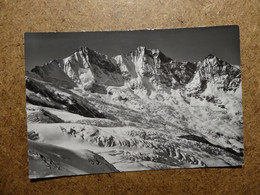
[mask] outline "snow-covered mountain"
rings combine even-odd
[[[85,89],[91,88],[94,83],[99,84],[104,84],[116,86],[123,85],[123,80],[118,67],[114,65],[108,57],[108,56],[101,54],[86,47],[81,47],[80,49],[70,56],[66,58],[58,60],[54,60],[48,63],[43,66],[37,66],[30,71],[37,74],[45,81],[55,83],[60,86],[68,88],[72,88],[76,86],[79,86]]]
[[[226,62],[213,55],[209,55],[200,62],[179,62],[166,56],[160,49],[149,49],[145,47],[139,47],[131,52],[111,57],[85,47],[81,47],[69,57],[62,59],[56,59],[42,66],[37,66],[26,74],[27,117],[28,125],[28,135],[37,135],[37,139],[33,139],[29,136],[31,146],[29,153],[32,170],[31,177],[42,177],[49,176],[50,172],[46,167],[35,173],[35,163],[44,165],[43,159],[49,159],[63,167],[62,171],[56,170],[54,175],[66,175],[66,170],[71,174],[77,174],[78,166],[70,169],[67,162],[65,167],[61,157],[72,150],[78,155],[101,155],[94,160],[103,159],[99,162],[102,167],[93,169],[100,173],[100,168],[105,172],[116,171],[195,167],[218,166],[235,166],[243,164],[243,150],[241,76],[240,66]],[[45,150],[57,147],[55,150],[60,157],[56,158],[49,152],[38,149],[44,145]],[[81,152],[87,148],[88,152]],[[63,151],[60,147],[67,149]]]
[[[144,47],[139,47],[135,50],[127,54],[117,56],[110,58],[106,55],[101,54],[86,47],[81,47],[77,52],[66,58],[58,60],[54,60],[42,66],[37,66],[30,71],[36,74],[44,81],[53,83],[66,88],[71,88],[78,87],[87,90],[101,86],[129,87],[133,90],[141,89],[146,91],[146,95],[150,95],[152,91],[164,90],[181,88],[188,84],[187,89],[192,90],[199,89],[195,92],[203,92],[207,87],[208,83],[218,84],[218,88],[226,91],[231,90],[235,91],[238,87],[241,81],[241,71],[239,66],[232,65],[219,59],[215,56],[209,55],[201,62],[196,63],[186,62],[178,62],[166,56],[159,49],[148,49]]]
[[[158,49],[148,49],[144,47],[138,47],[136,50],[125,55],[119,55],[114,58],[120,69],[124,78],[127,82],[128,86],[129,87],[134,90],[141,89],[145,90],[147,93],[145,94],[150,96],[151,92],[157,92],[163,90],[169,91],[169,89],[175,89],[179,87],[184,84],[188,83],[192,78],[195,72],[196,68],[196,64],[188,62],[177,62],[166,56]]]

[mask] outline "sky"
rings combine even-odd
[[[216,27],[187,28],[179,29],[155,30],[122,31],[90,32],[74,32],[40,33],[25,33],[25,62],[26,70],[30,70],[36,66],[42,66],[43,64],[55,59],[61,59],[69,56],[82,46],[85,46],[111,57],[121,54],[125,54],[134,50],[139,46],[144,46],[151,49],[159,49],[167,56],[178,61],[189,61],[193,62],[202,61],[207,55],[212,54],[232,64],[240,65],[240,51],[239,30],[238,26],[220,26]]]

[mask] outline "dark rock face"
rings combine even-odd
[[[194,135],[181,135],[183,136],[178,136],[181,138],[194,141],[210,145],[211,146],[222,149],[232,154],[237,156],[242,157],[244,156],[244,153],[242,152],[239,153],[235,151],[231,148],[227,148],[217,145],[211,143],[203,137],[201,137]]]
[[[184,85],[190,82],[194,76],[197,68],[197,64],[196,63],[186,62],[181,62],[171,61],[171,62],[163,64],[162,64],[161,68],[163,73],[167,75],[168,77],[171,76],[181,85]]]
[[[119,68],[114,64],[112,62],[108,56],[101,54],[95,51],[88,48],[82,48],[83,54],[85,56],[87,55],[90,63],[93,67],[94,69],[95,65],[104,70],[105,71],[116,73],[121,73]]]
[[[31,122],[44,123],[63,123],[64,121],[55,115],[43,109],[40,110],[35,112],[33,112],[27,115],[27,120]]]
[[[62,93],[57,92],[52,90],[52,89],[46,87],[46,84],[43,84],[32,79],[27,78],[26,81],[26,88],[35,93],[40,95],[45,98],[45,101],[40,98],[36,97],[38,96],[33,96],[27,95],[27,102],[36,105],[49,107],[56,108],[64,110],[66,110],[69,112],[81,115],[86,117],[99,118],[105,118],[104,114],[101,113],[95,109],[93,105],[92,105],[85,99],[80,97],[75,94],[72,95],[74,96],[65,95]]]
[[[157,52],[152,52],[150,49],[144,48],[144,54],[151,57],[151,58],[155,58],[159,59],[161,63],[167,63],[171,61],[172,61],[172,59],[168,57],[159,50],[155,51]]]
[[[58,65],[59,65],[59,61],[58,60],[54,60],[49,63],[42,66],[37,66],[30,71],[40,76],[41,79],[45,81],[50,82],[58,86],[62,87],[69,88],[69,89],[77,86],[73,81],[72,79],[68,77]]]

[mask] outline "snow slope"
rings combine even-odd
[[[78,175],[98,173],[111,172],[119,172],[114,166],[109,163],[102,157],[86,149],[82,150],[73,150],[66,148],[50,144],[28,140],[28,146],[29,168],[29,178],[31,179],[47,177],[57,177],[67,175]]]

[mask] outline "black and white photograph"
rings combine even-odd
[[[154,30],[82,32],[29,32],[24,34],[25,44],[25,74],[29,178],[34,179],[78,175],[118,172],[189,168],[234,167],[242,166],[244,162],[243,127],[242,94],[239,30],[238,26],[217,26],[212,27]]]

